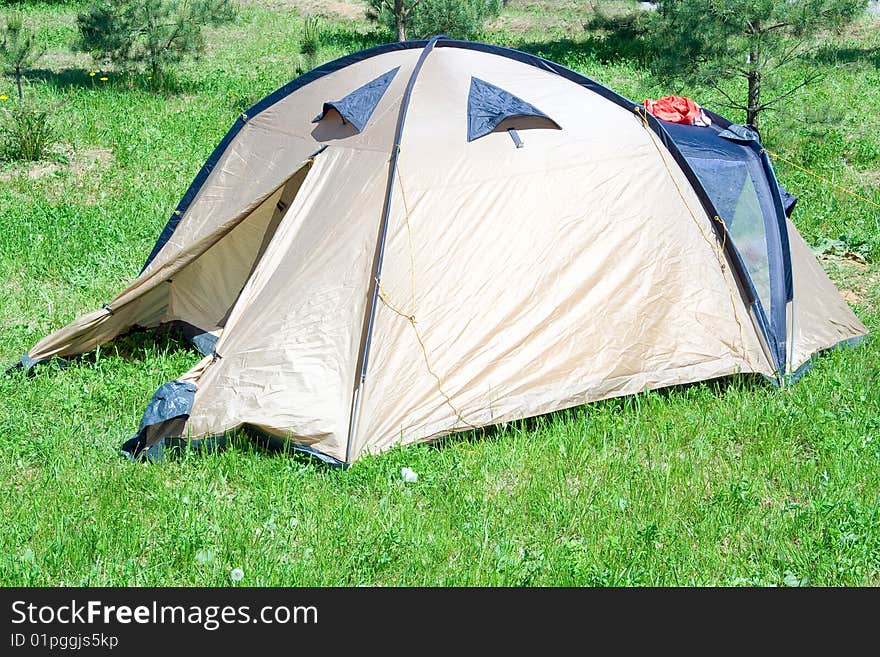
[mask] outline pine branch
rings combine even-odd
[[[732,96],[723,89],[713,80],[706,80],[707,84],[724,97],[728,101],[724,105],[731,108],[744,110],[748,109],[748,105],[743,105],[734,100]]]
[[[803,81],[767,102],[760,105],[759,110],[770,108],[776,105],[782,100],[790,96],[800,89],[811,84],[825,76],[821,73],[816,71],[816,73],[806,76]]]

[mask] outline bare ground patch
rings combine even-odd
[[[83,53],[73,52],[69,50],[50,50],[41,56],[37,63],[37,68],[42,68],[57,73],[67,70],[74,69],[89,69],[93,64],[93,59],[89,54]]]
[[[877,287],[880,283],[880,273],[877,266],[864,261],[861,257],[844,255],[828,254],[820,254],[816,256],[849,305],[862,305],[873,309],[878,303],[876,296]]]
[[[569,38],[584,34],[584,24],[595,13],[596,3],[579,0],[508,0],[499,17],[488,23],[486,27],[491,31],[503,31],[522,36],[531,33],[551,31],[562,32]],[[601,4],[602,11],[607,14],[617,14],[632,11],[635,7],[629,2],[617,0],[607,0]]]
[[[42,161],[30,163],[15,163],[5,170],[0,171],[0,183],[7,183],[18,180],[30,185],[39,185],[48,201],[55,202],[64,199],[74,199],[79,203],[92,206],[99,201],[101,183],[100,178],[113,163],[114,159],[111,149],[99,147],[86,147],[75,150],[68,145],[63,145],[56,153],[56,161]]]
[[[863,188],[876,188],[880,187],[880,169],[876,169],[874,170],[860,171],[856,172],[856,176],[860,184]]]
[[[102,168],[113,162],[113,154],[109,149],[98,147],[87,147],[74,151],[70,146],[62,146],[57,154],[60,161],[43,161],[15,164],[5,171],[0,171],[0,181],[9,182],[17,176],[23,175],[32,180],[39,180],[68,169],[73,176],[80,177],[96,169]]]
[[[303,15],[316,15],[328,18],[340,18],[350,20],[365,20],[366,3],[356,2],[347,2],[340,0],[242,0],[242,4],[256,6],[274,11],[287,11],[294,10]]]
[[[840,290],[842,295],[849,305],[857,305],[864,304],[866,300],[862,295],[855,291],[848,289],[844,288]]]

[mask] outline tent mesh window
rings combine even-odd
[[[690,162],[726,224],[731,238],[745,265],[763,307],[768,314],[771,307],[770,266],[764,216],[754,180],[746,163],[720,159],[709,159],[693,158]]]
[[[680,149],[711,199],[720,217],[724,221],[733,244],[744,264],[759,303],[772,334],[783,335],[785,328],[779,322],[777,305],[784,304],[785,265],[774,195],[761,160],[748,141],[727,139],[718,126],[698,127],[675,124],[663,125]]]

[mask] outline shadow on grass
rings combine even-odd
[[[830,65],[863,62],[868,62],[872,64],[876,67],[880,68],[880,48],[852,48],[826,47],[818,50],[814,57],[817,62]]]
[[[62,69],[57,71],[43,68],[34,68],[27,71],[24,76],[28,80],[41,82],[52,88],[59,90],[65,90],[72,87],[89,89],[112,88],[113,84],[107,85],[111,81],[101,82],[98,75],[89,76],[89,70],[81,68]]]
[[[182,94],[194,94],[202,89],[202,81],[182,77],[173,69],[166,72],[165,79],[161,85],[153,84],[145,74],[134,72],[115,72],[103,74],[97,71],[94,77],[90,75],[91,70],[83,68],[73,68],[58,70],[35,68],[27,71],[24,77],[31,81],[38,81],[53,89],[60,91],[71,89],[84,89],[102,92],[137,91],[169,95]],[[101,77],[108,77],[102,82]]]
[[[431,441],[425,446],[432,449],[442,449],[445,445],[455,442],[469,443],[480,441],[501,439],[511,428],[524,433],[536,433],[555,418],[579,409],[586,409],[592,413],[607,408],[620,413],[638,407],[644,395],[652,395],[667,399],[700,388],[707,388],[713,397],[722,397],[730,391],[748,389],[774,387],[765,377],[757,374],[740,374],[727,376],[709,380],[671,386],[654,390],[597,401],[545,414],[512,421],[508,423],[492,425],[475,430],[450,434]]]
[[[136,328],[95,349],[85,353],[68,357],[54,357],[47,361],[37,363],[25,372],[28,377],[48,368],[64,369],[77,366],[93,366],[101,360],[105,360],[108,356],[117,357],[129,363],[141,363],[154,358],[159,354],[168,354],[183,350],[197,354],[201,354],[186,338],[179,328],[171,326],[163,326],[156,329]],[[20,366],[16,364],[6,370],[6,374],[19,370]]]
[[[393,37],[388,33],[375,29],[366,32],[362,32],[351,28],[334,25],[324,29],[321,34],[322,47],[337,49],[347,53],[355,52],[393,41]]]
[[[623,61],[645,67],[655,55],[650,47],[640,39],[629,39],[619,35],[597,36],[590,35],[584,40],[563,39],[543,42],[521,42],[514,46],[518,49],[570,67],[585,60],[595,60],[603,64],[616,63]]]
[[[136,75],[125,73],[102,73],[98,72],[93,76],[89,76],[90,70],[82,68],[73,68],[58,70],[35,68],[27,71],[25,76],[28,80],[41,82],[48,86],[57,90],[66,90],[70,88],[83,89],[89,89],[97,91],[115,91],[120,89],[149,88],[145,81],[141,82]],[[103,82],[100,77],[108,77]]]
[[[140,363],[150,358],[155,358],[157,353],[166,354],[182,350],[201,356],[200,352],[196,349],[179,328],[169,325],[151,329],[137,328],[115,339],[104,349],[111,350],[121,358],[129,362]]]
[[[348,467],[295,447],[291,442],[271,435],[251,425],[246,424],[227,433],[190,440],[179,438],[165,438],[160,460],[168,459],[179,460],[194,456],[199,457],[229,450],[271,458],[287,458],[308,465],[319,465],[344,469]]]

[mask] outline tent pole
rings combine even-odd
[[[392,197],[402,136],[409,104],[418,75],[426,59],[442,35],[431,38],[423,49],[414,67],[406,87],[401,103],[390,160],[388,180],[371,280],[371,300],[365,314],[357,370],[357,376],[352,401],[349,429],[346,448],[345,463],[350,463],[352,459],[351,449],[354,436],[356,432],[367,369],[373,328],[375,319],[384,252],[388,228]]]

